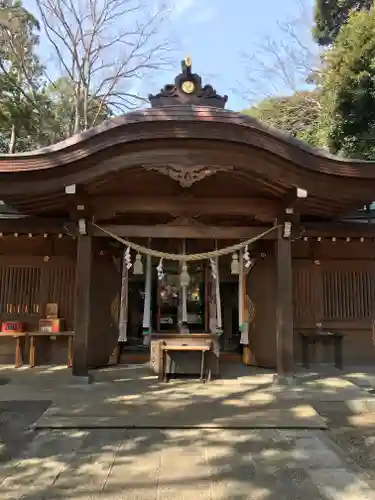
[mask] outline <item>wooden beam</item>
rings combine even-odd
[[[301,229],[303,232],[302,236],[313,237],[333,237],[331,236],[340,237],[375,237],[375,223],[359,222],[351,222],[329,222],[307,223],[301,222]]]
[[[198,226],[179,226],[157,225],[152,226],[110,225],[101,226],[108,231],[121,237],[128,238],[169,238],[224,239],[249,239],[256,236],[270,228],[271,226],[248,227]],[[107,236],[106,233],[95,227],[92,227],[91,235],[96,236]],[[265,236],[265,239],[276,239],[275,231],[272,231]]]
[[[76,273],[75,296],[74,331],[75,332],[74,343],[72,371],[74,376],[88,377],[88,358],[90,321],[91,277],[93,253],[92,250],[92,236],[83,235],[78,236],[77,249]]]
[[[292,269],[291,242],[291,237],[283,238],[283,225],[277,228],[276,256],[277,268],[277,323],[276,336],[277,354],[277,373],[280,379],[288,378],[293,374],[294,368],[294,341],[293,318]]]
[[[303,205],[304,200],[307,198],[307,191],[296,187],[290,188],[282,199],[280,205],[285,214],[285,210],[292,209],[296,211],[300,210]]]
[[[72,224],[64,219],[53,219],[33,217],[23,217],[15,218],[0,218],[0,232],[5,233],[11,233],[18,232],[19,234],[26,233],[24,234],[30,233],[39,234],[48,233],[53,234],[64,233],[67,229],[75,231]]]
[[[69,213],[71,220],[77,221],[81,218],[91,218],[93,214],[90,209],[90,198],[88,194],[84,192],[84,188],[82,184],[78,185],[74,184],[75,188],[75,192],[70,194],[66,192],[66,186],[65,189],[66,197],[69,202]]]
[[[189,196],[159,197],[134,197],[112,196],[92,197],[90,203],[93,213],[97,218],[101,217],[110,216],[117,213],[136,213],[143,214],[147,213],[168,214],[179,216],[215,215],[242,216],[260,216],[269,215],[272,219],[278,214],[278,206],[276,202],[265,198],[197,198]]]

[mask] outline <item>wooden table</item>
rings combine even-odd
[[[309,368],[310,365],[309,348],[310,345],[315,345],[319,343],[325,346],[330,345],[333,347],[334,361],[335,366],[339,369],[342,369],[343,365],[342,360],[342,346],[343,334],[338,332],[326,332],[315,332],[311,333],[305,332],[300,332],[301,345],[302,355],[302,363],[305,368]]]
[[[219,377],[220,373],[219,365],[220,351],[220,340],[216,334],[208,333],[198,333],[182,334],[177,332],[161,333],[151,333],[150,346],[150,367],[154,373],[159,375],[161,371],[161,344],[167,345],[200,346],[212,345],[211,351],[206,356],[206,363],[210,365],[211,372],[213,377]],[[169,358],[172,355],[179,363],[172,363],[175,374],[194,375],[199,374],[201,361],[200,357],[193,353],[191,356],[176,352],[175,354],[171,353],[165,357]]]
[[[22,350],[22,340],[24,341],[27,335],[25,332],[13,332],[9,331],[7,332],[1,332],[0,335],[1,337],[12,338],[16,340],[15,351],[15,366],[16,368],[20,367],[23,363]]]
[[[59,337],[68,337],[68,361],[67,366],[70,367],[72,366],[72,358],[74,331],[67,331],[55,333],[48,332],[42,331],[36,331],[34,332],[27,332],[27,336],[30,338],[29,355],[29,365],[33,368],[36,364],[36,338],[49,338],[50,340],[54,340]]]
[[[174,344],[168,345],[161,342],[161,365],[159,375],[160,380],[168,381],[168,369],[166,361],[166,354],[171,351],[178,352],[201,352],[201,360],[200,381],[205,382],[206,352],[211,351],[211,345],[208,344],[204,345],[182,345]],[[211,380],[211,369],[210,365],[208,366],[207,381]]]

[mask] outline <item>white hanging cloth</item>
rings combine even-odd
[[[222,314],[221,307],[220,286],[219,264],[219,262],[218,257],[215,257],[216,265],[216,278],[215,282],[216,302],[216,318],[217,322],[216,327],[216,332],[219,336],[223,333],[222,328]]]
[[[182,302],[182,309],[181,320],[182,322],[186,322],[188,321],[187,304],[187,289],[184,285],[182,288],[181,286]]]
[[[243,277],[244,273],[244,268],[243,253],[240,249],[239,256],[239,263],[238,286],[238,312],[239,316],[238,320],[239,330],[241,332],[243,331],[244,317],[244,281]]]
[[[217,329],[217,318],[216,295],[216,268],[215,259],[211,257],[210,262],[210,271],[208,275],[209,283],[208,297],[209,303],[209,329],[211,333],[216,333]]]
[[[145,292],[144,305],[142,330],[143,336],[143,344],[148,346],[150,342],[151,328],[151,307],[152,269],[152,265],[151,256],[147,254],[146,259],[146,267],[145,288]]]
[[[188,322],[187,301],[187,287],[185,286],[180,286],[181,294],[181,300],[180,304],[181,308],[181,321],[184,323]],[[183,240],[182,245],[182,253],[186,255],[186,242],[187,241]],[[183,268],[185,262],[181,262],[179,267],[181,272]]]
[[[250,300],[247,296],[247,292],[246,281],[247,276],[246,267],[244,261],[244,253],[241,248],[239,263],[240,263],[239,284],[238,290],[239,308],[239,325],[240,335],[240,344],[245,345],[249,345],[249,304]]]
[[[121,293],[120,305],[119,324],[119,333],[118,342],[126,342],[127,340],[128,309],[128,259],[129,249],[125,247],[123,254],[122,270]]]

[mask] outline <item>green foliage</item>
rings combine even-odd
[[[19,1],[0,1],[0,152],[21,152],[52,144],[71,136],[74,132],[74,128],[76,104],[73,82],[67,78],[60,78],[56,81],[47,85],[44,75],[45,70],[36,54],[39,42],[39,23],[22,5]],[[88,108],[87,119],[88,128],[98,124],[111,116],[111,111],[97,98],[88,96],[87,103]],[[83,130],[85,125],[81,122],[78,129]],[[80,110],[82,118],[84,115],[83,110]]]
[[[316,126],[319,112],[319,97],[318,92],[312,92],[304,91],[285,97],[277,97],[265,99],[255,106],[249,109],[244,111],[244,113],[250,115],[266,124],[268,126],[282,132],[309,143],[313,146],[318,146]]]
[[[327,46],[333,43],[339,32],[341,27],[346,23],[352,11],[369,11],[373,4],[373,0],[315,0],[315,25],[313,31],[313,35],[318,45]]]
[[[10,152],[27,150],[31,147],[36,147],[43,138],[41,133],[43,120],[48,101],[43,84],[43,68],[35,54],[35,49],[39,42],[38,32],[39,25],[35,18],[25,9],[19,1],[11,2],[0,2],[0,90],[1,94],[0,113],[0,147],[3,152]]]
[[[321,76],[322,91],[320,125],[324,142],[331,152],[346,156],[375,160],[375,11],[374,7],[369,13],[363,12],[352,13],[346,25],[342,27],[332,48],[326,52],[323,60],[324,66]]]

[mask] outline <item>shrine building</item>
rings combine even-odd
[[[75,376],[86,376],[91,368],[106,366],[117,356],[117,363],[133,352],[154,358],[153,340],[177,336],[182,324],[192,338],[215,338],[218,358],[232,357],[235,362],[278,370],[278,375],[289,376],[308,354],[309,338],[326,345],[331,338],[340,342],[335,361],[343,365],[373,364],[375,357],[373,333],[375,270],[375,230],[372,203],[375,198],[375,163],[338,158],[269,128],[249,116],[225,109],[228,97],[219,95],[211,85],[204,85],[187,58],[174,82],[149,98],[150,107],[107,120],[100,125],[57,144],[30,152],[0,156],[0,281],[0,312],[1,316],[0,363],[14,363],[16,345],[16,364],[64,364],[68,358]],[[330,347],[318,349],[321,363],[332,363]]]

